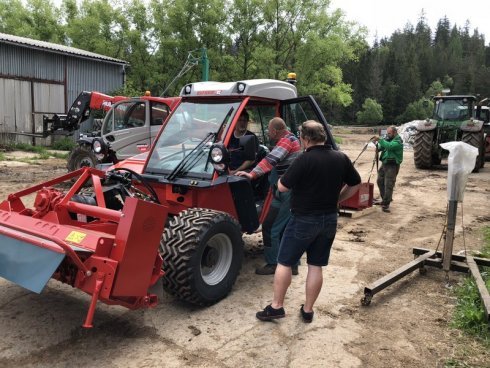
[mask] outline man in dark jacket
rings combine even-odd
[[[302,124],[300,138],[305,152],[294,161],[278,183],[278,191],[283,192],[291,191],[291,209],[292,215],[286,227],[280,244],[277,267],[274,278],[274,294],[272,303],[255,315],[258,319],[264,321],[285,317],[285,312],[283,306],[285,295],[291,282],[292,274],[291,269],[306,251],[307,257],[308,271],[306,281],[306,299],[300,310],[304,322],[311,322],[313,318],[313,306],[320,292],[323,282],[322,267],[327,266],[331,248],[336,234],[338,202],[349,198],[358,190],[361,180],[350,159],[344,154],[325,144],[326,138],[326,132],[322,124],[315,121],[307,121]]]
[[[374,203],[381,204],[383,212],[390,212],[389,206],[392,201],[392,197],[397,175],[399,171],[400,165],[403,160],[403,142],[400,136],[398,135],[396,127],[390,126],[387,130],[387,138],[372,137],[372,139],[377,145],[379,152],[381,153],[380,158],[382,165],[378,172],[377,184],[379,189],[381,200]]]

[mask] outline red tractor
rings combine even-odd
[[[270,118],[281,115],[293,133],[298,134],[298,126],[306,120],[314,119],[324,124],[328,133],[328,143],[337,148],[320,108],[311,96],[298,97],[294,83],[262,79],[226,83],[202,82],[185,85],[181,92],[181,99],[164,125],[150,151],[121,162],[105,172],[92,168],[84,168],[50,181],[10,195],[0,206],[0,276],[39,293],[49,279],[53,278],[81,289],[92,296],[84,327],[91,327],[97,300],[133,308],[153,306],[157,297],[149,293],[149,287],[161,277],[165,291],[183,300],[200,305],[212,304],[225,297],[232,289],[242,264],[244,246],[241,234],[256,232],[267,213],[272,196],[266,185],[229,174],[228,163],[230,153],[227,147],[241,112],[246,109],[250,117],[249,129],[255,132],[262,147],[257,153],[255,138],[251,136],[240,137],[240,146],[246,159],[260,160],[270,143],[266,131]],[[29,194],[36,194],[34,208],[27,208],[22,199]],[[79,178],[69,190],[59,185],[74,178]]]

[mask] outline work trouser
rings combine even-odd
[[[269,211],[262,225],[262,232],[264,247],[265,260],[267,264],[277,264],[277,260],[281,238],[283,232],[291,216],[290,205],[290,192],[282,192],[276,191],[270,206]]]
[[[382,205],[388,205],[391,203],[397,175],[399,171],[400,165],[393,163],[383,163],[381,167],[378,172],[377,183],[382,201]]]
[[[276,168],[273,168],[270,173],[268,178],[273,194],[273,198],[267,215],[262,225],[262,232],[264,247],[264,253],[266,264],[277,264],[277,260],[281,238],[285,228],[291,216],[290,205],[290,192],[279,192],[277,189],[277,184],[279,177]]]

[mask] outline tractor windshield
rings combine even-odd
[[[217,102],[212,101],[200,102],[182,102],[169,119],[156,143],[146,168],[146,174],[166,174],[173,178],[184,175],[197,178],[211,178],[214,170],[213,166],[208,163],[209,149],[213,143],[222,140],[227,129],[240,105],[241,101],[225,101],[221,100]]]
[[[433,118],[437,120],[448,120],[459,121],[469,119],[471,112],[469,108],[469,103],[468,99],[464,98],[462,99],[437,99],[435,102],[434,114]]]

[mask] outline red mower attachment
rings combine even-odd
[[[0,205],[0,276],[39,294],[51,277],[52,278],[82,290],[92,297],[83,327],[91,328],[97,300],[112,305],[121,305],[131,309],[155,306],[157,301],[157,296],[147,291],[163,274],[161,270],[162,259],[158,252],[158,247],[167,216],[167,209],[159,203],[154,193],[147,194],[144,189],[137,189],[128,176],[117,171],[104,172],[91,168],[85,168],[10,195]],[[35,195],[33,208],[27,208],[25,203],[26,197]],[[68,191],[64,190],[74,178],[78,178]],[[92,181],[92,188],[87,188],[88,181]]]

